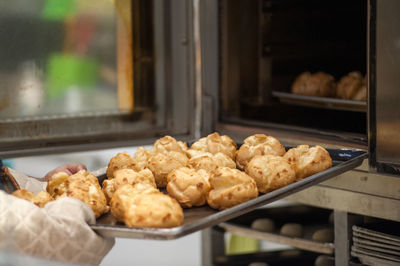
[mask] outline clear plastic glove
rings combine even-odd
[[[30,255],[60,261],[74,263],[94,265],[99,264],[103,258],[114,245],[114,239],[110,239],[104,238],[98,235],[89,227],[88,223],[95,223],[95,217],[90,207],[77,199],[69,198],[61,198],[47,204],[42,209],[31,203],[0,191],[0,248],[4,248]]]

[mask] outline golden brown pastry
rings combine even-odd
[[[129,185],[123,185],[115,192],[111,201],[111,212],[119,221],[123,221],[127,226],[132,227],[165,228],[168,228],[178,226],[183,223],[183,211],[179,204],[175,199],[163,194],[153,187],[147,184],[138,183],[133,186]]]
[[[12,195],[21,199],[28,200],[26,201],[31,201],[35,195],[34,193],[25,189],[19,189],[15,191],[12,194]]]
[[[136,163],[133,157],[129,154],[125,152],[122,152],[111,158],[108,165],[106,174],[109,179],[114,178],[114,177],[113,173],[117,170],[122,169],[136,169]]]
[[[219,152],[223,153],[227,155],[231,158],[234,159],[236,150],[237,147],[235,143],[230,137],[225,135],[221,136],[216,132],[215,132],[205,137],[200,139],[194,143],[192,144],[191,149],[205,152],[209,152],[213,154],[215,154]]]
[[[287,160],[280,156],[268,155],[257,155],[246,165],[245,169],[246,173],[254,179],[257,184],[258,191],[261,193],[266,193],[282,187],[292,183],[296,180],[295,172]]]
[[[75,174],[70,176],[63,172],[57,173],[50,178],[46,189],[52,197],[56,199],[62,197],[71,197],[76,198],[82,201],[91,207],[93,211],[96,218],[108,211],[109,207],[108,208],[106,198],[100,186],[97,178],[93,174],[89,173],[85,170],[81,170]]]
[[[136,151],[133,157],[134,164],[134,168],[131,169],[134,169],[136,171],[140,171],[145,169],[147,166],[147,162],[151,154],[151,153],[144,148],[143,147],[139,147]]]
[[[352,71],[354,72],[351,72],[347,75],[341,78],[337,85],[337,90],[336,94],[338,98],[351,100],[352,99],[353,99],[364,84],[364,79],[360,72],[356,71]]]
[[[131,169],[120,169],[114,172],[114,179],[107,179],[103,181],[102,188],[103,192],[106,196],[107,202],[111,202],[110,201],[116,189],[125,184],[133,185],[137,183],[146,183],[156,188],[156,185],[154,177],[151,171],[147,168],[138,172]]]
[[[333,97],[336,95],[336,84],[333,76],[330,75],[323,72],[319,72],[312,74],[309,72],[304,72],[298,76],[295,80],[292,85],[291,92],[295,94],[310,96]]]
[[[138,183],[134,185],[126,184],[119,187],[112,196],[110,203],[110,207],[112,215],[120,222],[124,222],[125,213],[130,206],[134,204],[134,198],[139,195],[149,193],[160,193],[160,191],[155,188],[151,185],[147,183]]]
[[[213,171],[209,179],[210,184],[211,188],[207,196],[207,201],[210,206],[215,209],[223,210],[247,201],[252,199],[258,196],[258,192],[257,188],[256,183],[250,176],[243,172],[239,170],[226,167],[222,167]]]
[[[184,216],[182,208],[176,200],[167,195],[160,193],[148,193],[135,197],[134,204],[128,208],[125,214],[125,224],[129,227],[161,228],[169,228],[179,226],[183,223]]]
[[[105,179],[102,184],[102,190],[106,198],[107,202],[108,203],[109,203],[115,191],[115,179],[113,178],[111,179]]]
[[[186,166],[188,161],[187,155],[179,152],[171,151],[166,154],[162,153],[156,153],[150,156],[147,167],[151,170],[154,176],[157,187],[165,187],[167,184],[167,177],[170,172],[175,169]]]
[[[206,202],[206,195],[210,189],[209,178],[209,174],[204,170],[199,170],[191,169],[186,167],[182,167],[172,171],[168,176],[168,183],[166,188],[169,196],[173,197],[175,199],[180,203],[182,207],[187,208],[194,206],[203,206]]]
[[[210,172],[218,168],[219,167],[223,167],[236,168],[236,164],[235,163],[230,157],[225,154],[220,152],[215,154],[212,154],[207,152],[203,152],[198,155],[191,157],[188,162],[188,167],[193,168],[197,170],[202,169],[207,171]]]
[[[15,191],[11,194],[17,197],[31,202],[41,208],[45,206],[44,205],[53,200],[54,200],[51,196],[50,194],[45,191],[42,191],[40,192],[36,195],[33,193],[25,189],[20,189]]]
[[[178,141],[174,138],[170,136],[164,136],[156,141],[152,149],[152,153],[159,153],[159,152],[168,154],[168,153],[172,151],[179,152],[185,154],[188,149],[187,144],[181,141]]]
[[[236,153],[236,163],[238,167],[243,170],[247,164],[254,156],[259,155],[270,155],[283,156],[285,153],[285,149],[283,145],[275,138],[271,136],[267,136],[263,134],[256,134],[251,136],[250,136],[245,139],[243,144],[240,148]]]
[[[116,190],[117,189],[122,185],[126,184],[130,184],[133,185],[137,183],[147,183],[155,188],[156,188],[156,185],[154,177],[152,173],[149,169],[145,169],[141,171],[137,172],[131,169],[121,169],[114,172],[114,177],[115,181],[114,185]]]
[[[39,207],[42,208],[49,202],[54,200],[52,196],[46,191],[41,191],[37,194],[35,195],[31,201],[33,203]]]
[[[322,171],[331,167],[332,165],[332,160],[327,150],[320,146],[315,146],[311,148],[307,145],[300,145],[295,148],[290,149],[284,156],[284,157],[292,166],[295,171],[296,175],[296,180],[300,180],[304,178]]]

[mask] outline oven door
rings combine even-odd
[[[102,0],[80,1],[65,1],[59,6],[55,1],[19,0],[0,4],[0,23],[2,40],[0,70],[0,158],[6,158],[39,154],[89,150],[149,143],[155,138],[166,134],[178,136],[182,139],[193,139],[195,130],[198,105],[195,96],[194,43],[192,3],[188,1]]]

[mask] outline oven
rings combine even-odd
[[[335,265],[347,265],[356,258],[351,253],[354,224],[362,224],[367,216],[389,221],[400,222],[400,197],[398,133],[399,129],[398,87],[400,80],[397,70],[400,64],[399,2],[392,0],[321,1],[309,0],[220,0],[166,1],[162,0],[74,1],[65,1],[66,5],[57,5],[55,1],[20,0],[0,5],[0,34],[2,41],[0,68],[0,155],[2,159],[29,156],[148,144],[166,134],[189,141],[216,131],[230,136],[239,143],[248,135],[262,133],[276,137],[287,147],[305,143],[331,148],[368,150],[370,156],[360,167],[288,197],[290,201],[330,210],[334,212],[335,252]],[[344,77],[356,70],[366,88],[365,99],[340,98],[336,92],[328,96],[293,93],[295,80],[304,72],[314,73],[323,72],[336,86]],[[215,258],[224,254],[221,248],[221,228],[210,228],[203,232],[203,257],[205,266],[215,264]]]

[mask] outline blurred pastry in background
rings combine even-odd
[[[239,170],[226,167],[221,167],[212,172],[209,180],[211,188],[207,196],[207,201],[210,207],[221,210],[229,208],[252,199],[258,197],[258,192],[256,183],[250,176],[243,172]]]
[[[295,172],[287,160],[280,156],[268,155],[257,155],[253,158],[252,158],[245,168],[246,173],[254,179],[257,185],[258,191],[261,193],[266,193],[272,191],[290,184],[294,182],[296,178]]]
[[[294,94],[309,96],[330,97],[335,97],[336,93],[336,85],[335,80],[333,76],[323,72],[319,72],[312,74],[309,72],[304,72],[298,76],[295,80],[292,85],[291,92]]]
[[[259,155],[271,155],[282,156],[286,153],[284,146],[275,138],[271,136],[267,136],[263,134],[256,134],[246,138],[240,148],[236,153],[236,163],[238,168],[243,170],[247,164],[254,156]]]
[[[337,85],[337,90],[336,94],[338,98],[350,100],[365,100],[366,96],[366,87],[365,80],[361,73],[357,71],[353,71],[348,74],[340,79]]]
[[[310,148],[308,145],[298,145],[297,147],[289,150],[284,156],[284,157],[294,169],[296,174],[296,180],[300,180],[304,178],[312,175],[332,167],[332,160],[330,156],[328,151],[322,147],[318,145]]]

